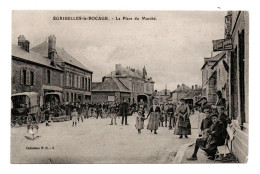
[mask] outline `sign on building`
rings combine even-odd
[[[227,39],[232,37],[232,32],[231,34],[232,30],[232,13],[230,13],[226,16],[225,17],[225,36],[224,34],[225,37],[223,38]]]
[[[110,102],[114,102],[115,100],[115,96],[108,96],[108,101]]]
[[[214,53],[216,51],[222,51],[231,50],[233,49],[232,40],[230,37],[229,39],[225,39],[213,40],[213,49]]]

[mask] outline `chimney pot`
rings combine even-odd
[[[56,51],[56,39],[55,35],[50,35],[48,38],[48,58],[52,59],[51,60],[51,65],[56,66],[57,62],[55,55]]]
[[[115,71],[116,71],[116,75],[120,75],[121,73],[122,65],[120,64],[116,64]]]
[[[24,35],[20,35],[18,38],[18,46],[21,46],[22,48],[23,49],[28,52],[29,52],[30,48],[30,42],[27,40],[26,39]]]

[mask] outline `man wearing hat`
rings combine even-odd
[[[223,128],[224,126],[222,122],[218,119],[218,115],[216,114],[211,114],[212,124],[208,130],[208,132],[207,132],[209,135],[206,139],[202,138],[197,138],[193,154],[192,155],[189,159],[188,157],[187,160],[197,160],[197,153],[199,149],[200,148],[206,152],[206,153],[211,157],[207,158],[213,160],[215,155],[217,151],[217,146],[219,146],[223,145],[225,141],[225,137],[223,137]]]
[[[204,108],[205,117],[202,121],[201,124],[200,129],[202,133],[201,135],[200,133],[200,136],[204,135],[203,137],[205,138],[206,137],[206,133],[207,129],[209,129],[212,124],[212,120],[210,116],[211,112],[211,109],[207,108],[205,110]]]
[[[224,111],[226,106],[226,102],[225,98],[222,98],[222,93],[219,89],[216,93],[217,97],[217,100],[215,104],[216,105],[212,105],[212,109],[218,110],[217,109],[217,107],[221,107],[220,106],[224,107]]]
[[[211,106],[208,104],[207,99],[206,97],[202,97],[200,103],[200,110],[203,114],[204,112],[204,110],[207,109],[211,109]]]

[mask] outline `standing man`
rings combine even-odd
[[[119,111],[120,115],[121,117],[122,115],[122,120],[121,124],[123,125],[125,119],[125,125],[129,125],[127,123],[127,118],[129,105],[126,100],[126,98],[124,98],[123,101],[120,106],[120,113]]]
[[[170,104],[170,106],[167,110],[167,114],[169,118],[169,128],[168,126],[169,130],[172,130],[174,117],[174,111],[175,113],[173,106],[173,104]]]

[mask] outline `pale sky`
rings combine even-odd
[[[155,82],[155,89],[160,90],[164,89],[166,84],[169,90],[174,90],[178,84],[184,83],[189,86],[196,84],[201,85],[201,68],[204,62],[204,57],[210,57],[212,49],[212,40],[223,39],[224,35],[224,17],[227,11],[211,12],[167,11],[68,11],[13,11],[12,34],[12,43],[17,45],[17,39],[19,35],[24,35],[30,42],[31,48],[45,41],[50,34],[54,34],[56,37],[57,47],[63,48],[69,53],[76,58],[89,69],[93,71],[93,82],[101,81],[102,77],[108,74],[115,69],[115,64],[122,64],[123,67],[129,66],[136,69],[142,69],[145,65],[149,76],[151,76]],[[53,16],[68,16],[72,17],[77,16],[107,16],[112,20],[106,21],[91,21],[87,20],[73,21],[58,21],[52,20]],[[148,17],[156,17],[156,21],[133,20],[129,21],[123,20],[118,21],[111,19],[117,17],[131,17],[134,19],[136,17],[142,18],[143,16]]]

